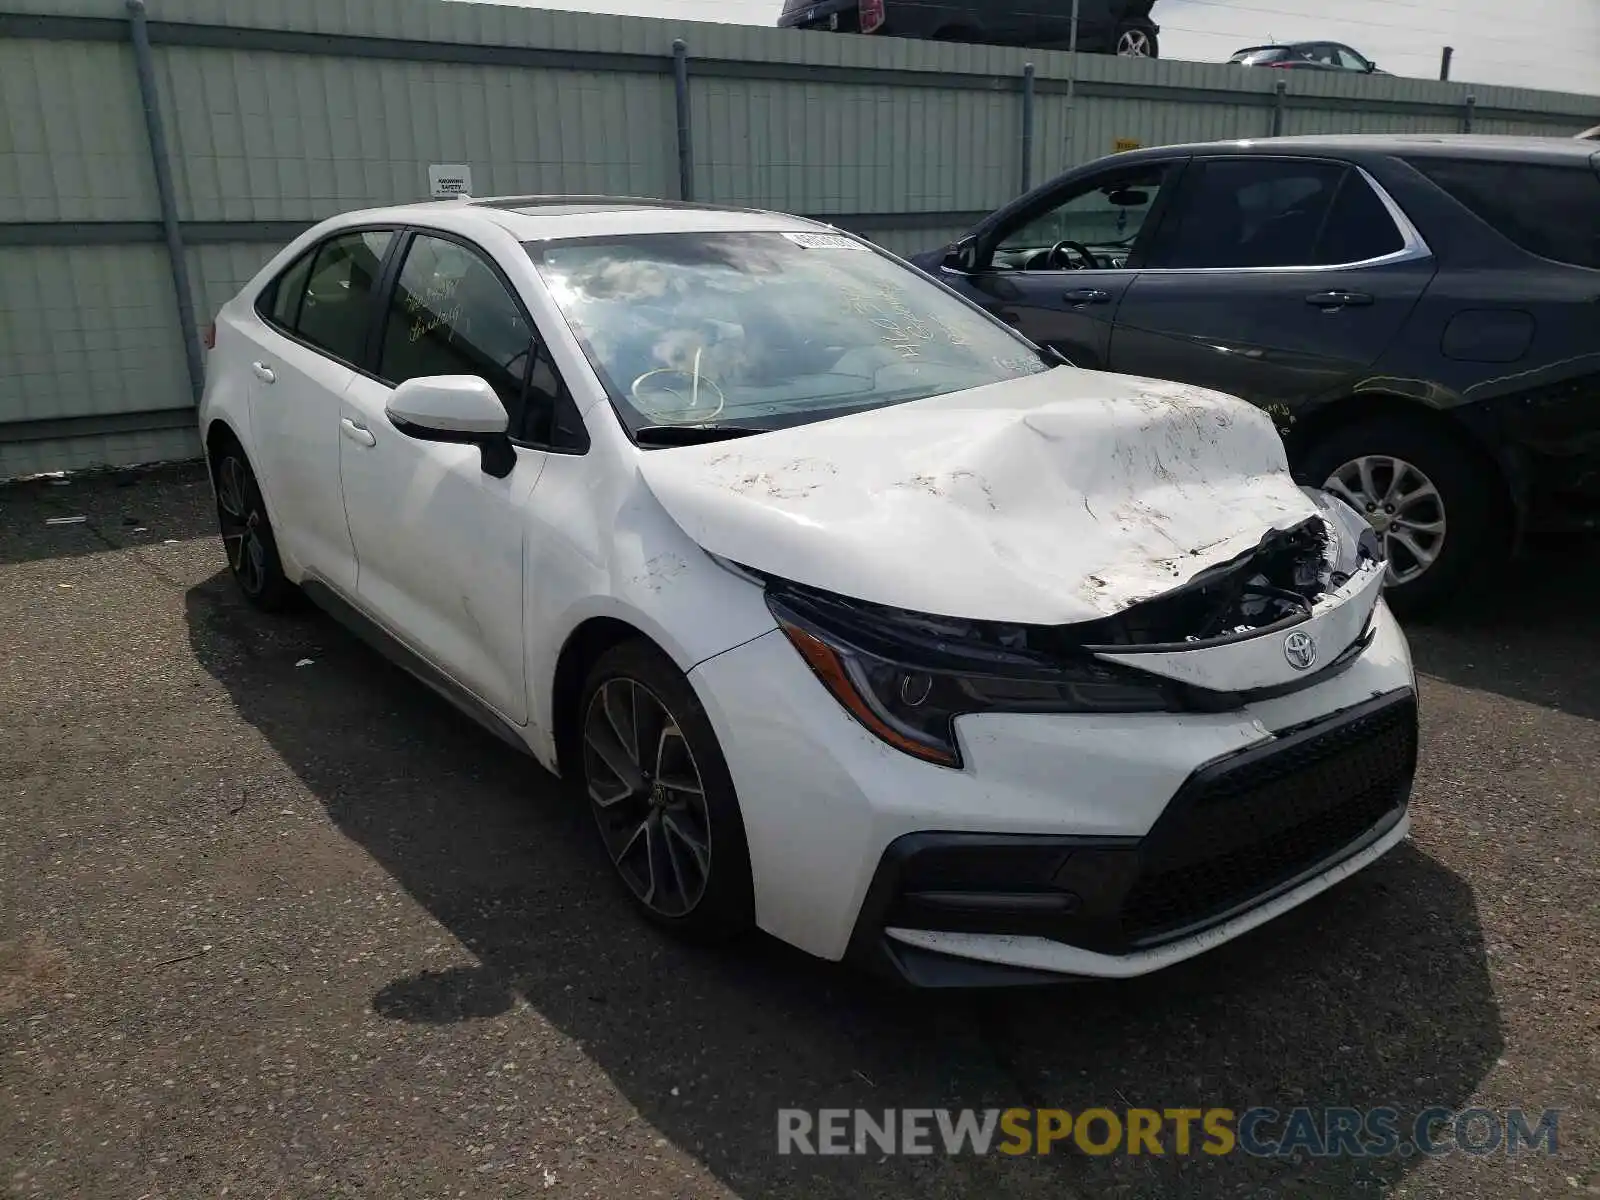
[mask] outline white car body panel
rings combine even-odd
[[[962,767],[940,767],[893,749],[847,714],[779,630],[760,585],[716,563],[714,555],[845,596],[928,613],[1019,623],[1060,624],[1097,618],[1166,592],[1317,514],[1316,504],[1290,480],[1272,422],[1255,408],[1202,389],[1070,369],[721,444],[647,451],[634,445],[522,244],[540,238],[683,230],[813,230],[825,227],[784,215],[619,205],[615,211],[533,216],[456,201],[349,214],[317,226],[284,249],[220,312],[200,417],[203,434],[220,421],[239,438],[256,469],[288,578],[320,581],[493,712],[543,765],[557,770],[555,684],[562,648],[592,621],[617,621],[652,641],[684,672],[706,710],[731,769],[748,836],[759,926],[825,959],[843,956],[875,868],[893,840],[918,831],[1143,836],[1196,766],[1415,683],[1404,639],[1365,573],[1322,600],[1308,624],[1320,647],[1316,668],[1302,674],[1285,661],[1281,633],[1192,649],[1105,651],[1101,657],[1169,678],[1229,690],[1303,681],[1305,688],[1228,713],[976,714],[956,719]],[[483,473],[476,447],[405,436],[384,415],[391,388],[278,334],[254,313],[255,296],[306,248],[340,229],[408,224],[458,234],[495,259],[535,321],[584,421],[591,444],[584,455],[521,448],[505,480]],[[923,929],[910,938],[955,958],[1092,974],[1136,973],[1171,956],[1096,962],[1011,939],[972,940]],[[1372,642],[1345,671],[1316,675],[1362,632],[1371,616]],[[1316,891],[1309,884],[1246,915],[1277,912]],[[258,360],[274,374],[270,385],[252,374]]]
[[[1292,527],[1316,515],[1315,505],[1290,479],[1281,441],[1267,414],[1241,401],[1199,388],[1081,370],[1056,370],[986,387],[642,460],[641,471],[674,518],[705,548],[733,561],[850,597],[917,612],[976,619],[1046,625],[1090,621],[1178,587],[1204,570],[1255,548],[1269,530]]]
[[[278,514],[274,527],[284,530],[280,542],[296,562],[317,565],[318,574],[347,591],[355,590],[356,558],[340,500],[339,439],[327,435],[336,429],[337,410],[329,407],[328,398],[340,396],[356,376],[354,371],[277,333],[249,312],[249,324],[257,334],[248,343],[252,372],[250,396],[251,428],[260,452],[257,474],[263,492]],[[252,370],[256,362],[273,376],[270,384]]]
[[[363,606],[391,631],[410,633],[413,648],[515,726],[528,721],[524,619],[526,511],[548,455],[538,450],[519,449],[517,467],[503,480],[484,472],[478,447],[409,437],[386,421],[384,407],[392,388],[358,375],[345,391],[340,413],[342,423],[354,420],[370,440],[339,437],[344,506],[358,563],[356,594]]]
[[[774,633],[700,665],[691,675],[713,720],[740,795],[763,798],[743,808],[756,886],[757,920],[762,929],[823,958],[843,956],[861,903],[883,852],[898,836],[921,831],[1142,836],[1147,833],[1179,786],[1199,765],[1271,739],[1275,730],[1286,729],[1411,685],[1413,669],[1404,637],[1385,606],[1375,614],[1373,643],[1352,668],[1315,686],[1235,712],[1208,714],[980,714],[957,719],[965,767],[957,771],[919,761],[893,749],[855,722],[825,690],[781,633]]]

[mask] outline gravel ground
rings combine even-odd
[[[1600,546],[1541,546],[1502,593],[1476,597],[1452,620],[1412,631],[1423,687],[1424,749],[1410,844],[1318,901],[1200,960],[1142,981],[1005,994],[908,996],[760,940],[720,953],[685,950],[641,926],[618,894],[574,797],[315,613],[265,619],[241,606],[224,572],[202,475],[187,467],[0,488],[0,785],[0,1189],[15,1197],[349,1196],[1050,1197],[1216,1195],[1600,1196],[1600,805]],[[1561,1108],[1558,1157],[1274,1161],[1243,1158],[780,1159],[774,1135],[778,1107],[1301,1105]]]

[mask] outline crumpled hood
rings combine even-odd
[[[704,549],[742,565],[845,596],[929,614],[1028,624],[1065,624],[1099,618],[1178,587],[1205,570],[1252,550],[1270,530],[1291,528],[1318,513],[1290,476],[1282,443],[1268,415],[1240,400],[1188,385],[1067,368],[1002,383],[724,443],[644,452],[639,459],[643,477],[667,512]]]

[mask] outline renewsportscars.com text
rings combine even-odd
[[[1062,1109],[783,1109],[777,1114],[778,1152],[787,1155],[1046,1155],[1069,1150],[1091,1155],[1249,1155],[1259,1157],[1386,1157],[1558,1153],[1558,1111],[1427,1108],[1408,1119],[1393,1107],[1312,1109],[1196,1108],[1091,1108],[1076,1112]]]

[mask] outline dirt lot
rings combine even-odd
[[[225,575],[202,476],[188,469],[0,489],[0,797],[0,1189],[15,1197],[361,1196],[890,1196],[1398,1195],[1472,1197],[1600,1195],[1600,546],[1543,546],[1504,593],[1477,597],[1451,622],[1411,631],[1423,679],[1424,752],[1410,846],[1286,919],[1198,961],[1140,982],[1002,995],[906,996],[758,940],[728,953],[689,952],[641,927],[610,880],[581,808],[565,790],[314,613],[267,620],[241,606]],[[779,1107],[1304,1105],[1561,1108],[1559,1157],[1371,1161],[1135,1158],[804,1160],[774,1154]]]

